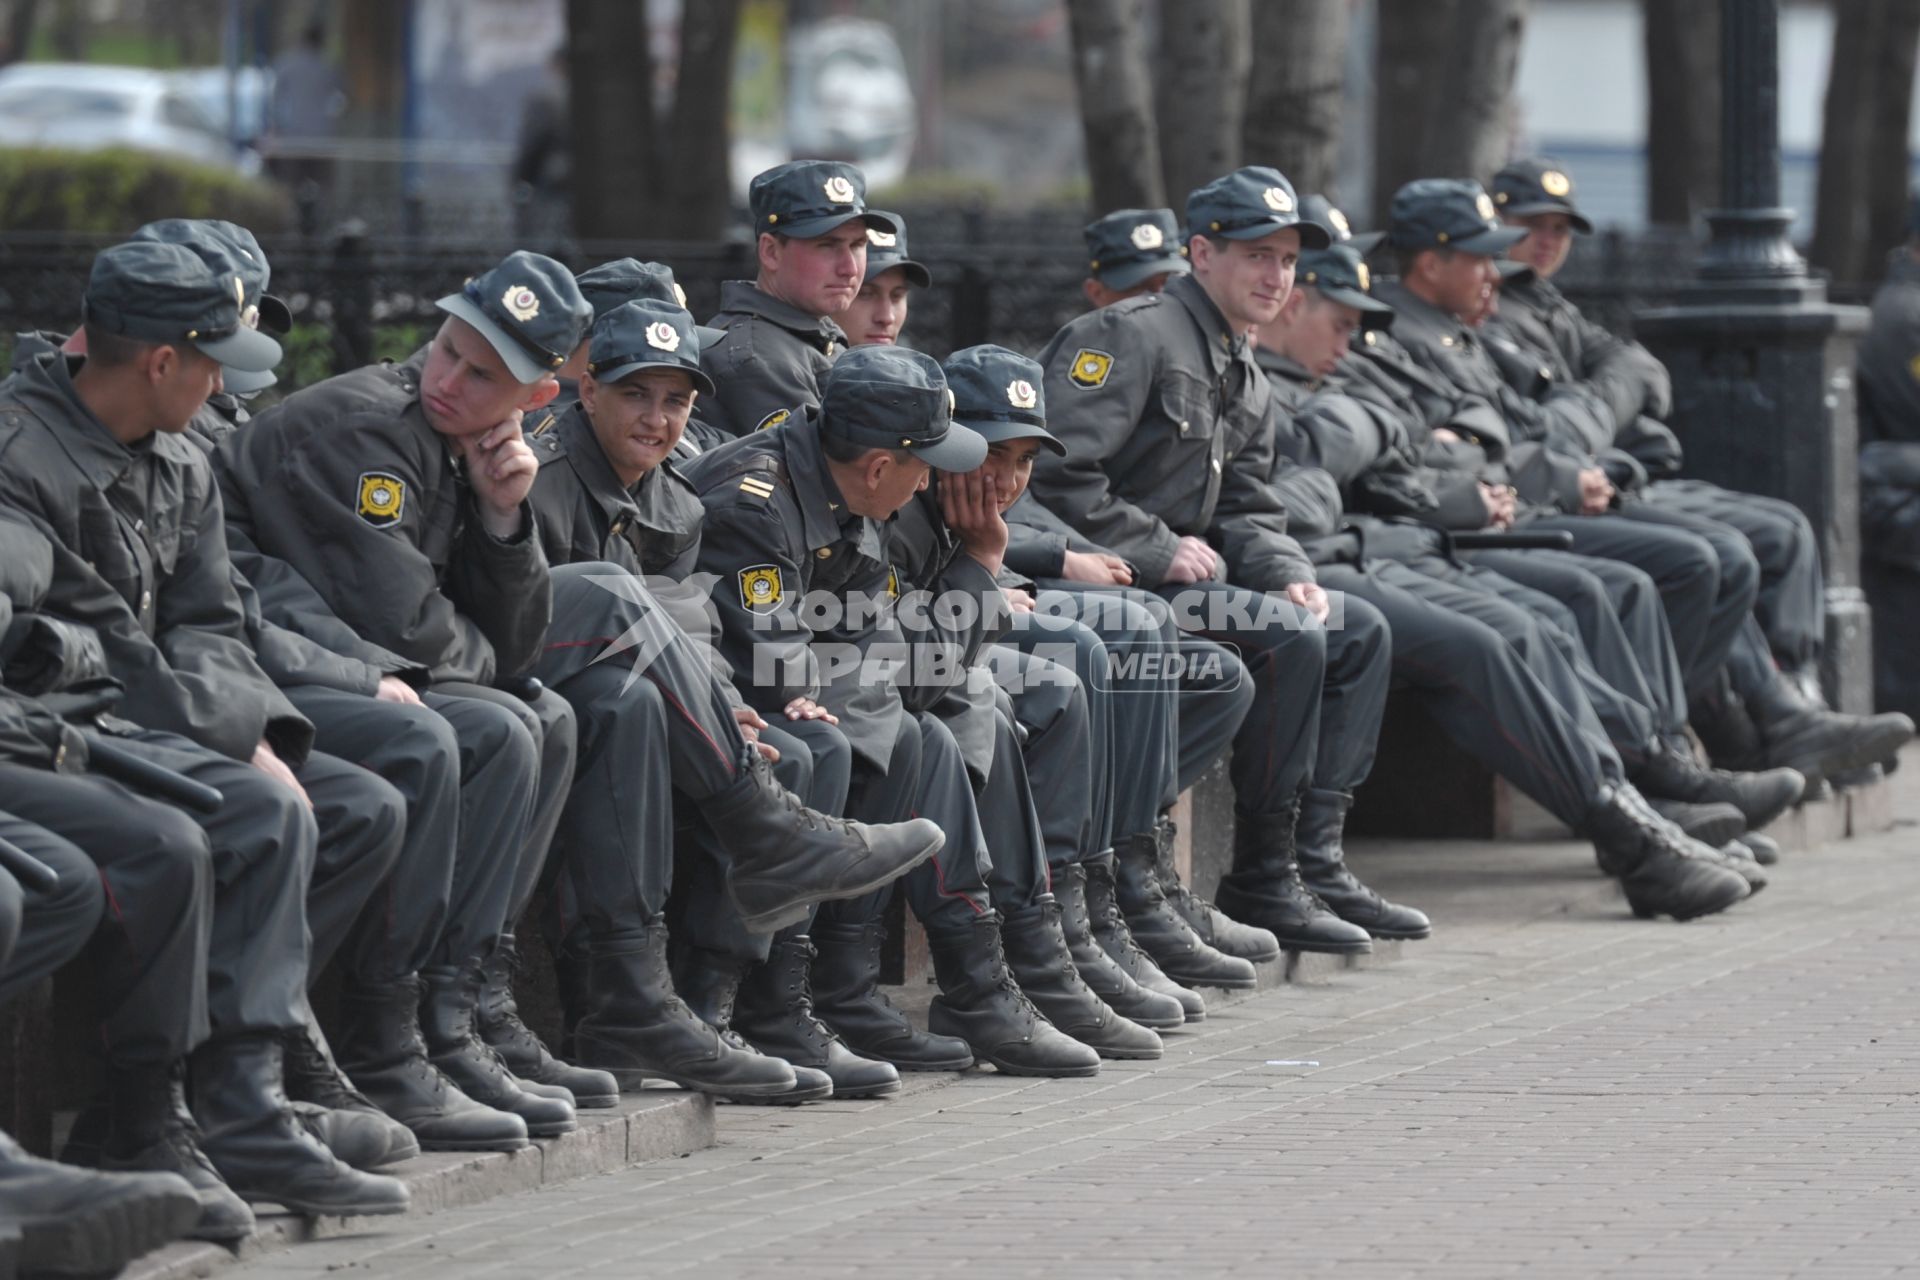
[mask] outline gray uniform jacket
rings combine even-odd
[[[1314,579],[1309,559],[1287,532],[1287,512],[1268,482],[1273,452],[1272,393],[1247,348],[1192,277],[1176,277],[1162,294],[1145,294],[1082,316],[1062,328],[1042,353],[1049,429],[1067,446],[1065,458],[1044,451],[1034,462],[1033,495],[1084,534],[1138,566],[1142,586],[1161,585],[1182,536],[1202,536],[1222,555],[1226,580],[1246,588],[1270,592]]]
[[[707,324],[725,331],[725,336],[701,351],[702,367],[716,383],[717,395],[700,399],[696,416],[723,437],[739,437],[776,424],[820,403],[821,383],[835,356],[847,346],[847,337],[834,320],[810,315],[761,291],[750,281],[723,282],[720,310]]]
[[[684,579],[694,571],[699,551],[704,510],[697,491],[671,458],[645,474],[631,490],[622,486],[597,439],[584,409],[577,403],[558,416],[541,421],[530,441],[541,468],[530,498],[543,549],[553,565],[596,560],[615,564],[631,573]]]
[[[905,711],[896,679],[865,678],[856,666],[822,667],[815,644],[832,645],[828,655],[837,660],[902,642],[885,610],[889,572],[882,525],[847,510],[828,472],[811,413],[729,443],[690,462],[685,469],[705,507],[698,558],[699,569],[716,577],[712,596],[721,624],[720,651],[745,702],[771,718],[797,697],[814,697],[835,713],[855,753],[884,770]],[[808,596],[853,609],[836,617],[802,607]]]
[[[1007,573],[1030,580],[1063,578],[1066,552],[1116,554],[1092,541],[1035,498],[1030,489],[1003,514],[1009,530],[1009,540],[1003,563]]]
[[[500,541],[484,530],[462,470],[425,417],[418,394],[424,352],[402,365],[382,364],[341,375],[294,394],[221,443],[215,455],[232,522],[260,552],[283,561],[309,582],[341,620],[372,642],[428,670],[434,680],[486,683],[527,670],[538,656],[551,615],[551,585],[530,510],[514,540]]]
[[[0,386],[0,504],[24,515],[51,540],[55,571],[43,608],[50,614],[93,629],[104,647],[109,669],[127,690],[118,713],[146,728],[177,733],[233,759],[248,760],[263,739],[295,767],[304,761],[314,730],[267,678],[249,645],[244,610],[233,585],[219,494],[205,455],[191,443],[163,433],[129,446],[120,444],[79,399],[70,377],[81,361],[51,353],[35,361]]]
[[[52,586],[54,554],[48,539],[30,525],[9,516],[0,518],[0,659],[9,675],[15,670],[34,611],[41,605]],[[50,769],[66,773],[84,773],[88,763],[86,737],[37,699],[0,686],[0,762]]]

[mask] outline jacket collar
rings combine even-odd
[[[792,419],[773,430],[780,432],[789,474],[798,500],[808,549],[815,552],[839,543],[851,543],[859,553],[878,563],[885,559],[878,522],[852,514],[841,498],[821,450],[816,422],[811,411],[806,419]]]
[[[580,478],[588,496],[599,509],[610,527],[619,523],[622,517],[635,515],[636,509],[632,497],[621,484],[595,434],[582,404],[575,402],[554,427],[569,464]]]
[[[103,490],[113,485],[133,467],[138,458],[152,451],[153,437],[131,446],[122,444],[82,401],[71,378],[84,362],[84,358],[53,353],[39,357],[20,371],[18,387],[22,403],[51,429],[50,435],[92,486]]]
[[[830,354],[835,347],[844,348],[849,342],[838,324],[830,318],[813,316],[761,290],[752,281],[727,281],[722,284],[720,312],[749,315],[766,320]]]
[[[1233,333],[1225,318],[1201,285],[1190,275],[1181,275],[1168,282],[1164,293],[1178,301],[1188,312],[1196,327],[1209,357],[1212,372],[1218,376],[1247,351],[1246,337]]]

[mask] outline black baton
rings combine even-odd
[[[53,893],[59,887],[59,877],[54,869],[4,838],[0,838],[0,869],[10,873],[27,889],[44,894]]]
[[[222,806],[224,798],[218,790],[174,771],[153,763],[102,737],[88,736],[89,760],[99,773],[162,799],[202,813],[214,813]]]
[[[1450,535],[1455,548],[1461,550],[1484,549],[1536,549],[1571,550],[1573,545],[1572,533],[1564,531],[1545,531],[1534,533],[1476,532],[1454,533]]]

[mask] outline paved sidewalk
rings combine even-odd
[[[1920,1256],[1920,831],[1920,758],[1909,758],[1895,806],[1906,821],[1889,834],[1786,857],[1766,893],[1722,916],[1682,926],[1635,922],[1575,845],[1400,844],[1361,851],[1355,862],[1384,888],[1434,913],[1436,938],[1404,948],[1400,961],[1218,1007],[1204,1024],[1170,1036],[1160,1063],[1107,1065],[1097,1079],[1067,1082],[943,1076],[894,1101],[720,1111],[719,1146],[693,1155],[299,1247],[227,1273],[252,1277],[702,1276],[790,1278],[958,1273],[1068,1277],[1225,1274],[1395,1276],[1895,1275]]]

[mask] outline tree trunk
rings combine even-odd
[[[39,8],[39,0],[13,0],[7,19],[5,49],[0,51],[0,65],[24,59],[29,52]]]
[[[1370,226],[1385,228],[1392,196],[1406,181],[1439,173],[1430,162],[1438,65],[1435,51],[1449,49],[1460,0],[1380,0],[1377,11],[1374,208]]]
[[[1710,0],[1642,0],[1647,80],[1647,216],[1654,225],[1690,229],[1696,217],[1719,203],[1720,54],[1718,5]]]
[[[1248,0],[1182,0],[1162,6],[1159,73],[1155,98],[1164,189],[1169,200],[1180,206],[1188,192],[1240,165],[1251,56],[1251,16]]]
[[[1279,168],[1302,194],[1317,192],[1331,196],[1338,169],[1349,18],[1348,0],[1261,0],[1253,6],[1250,46],[1260,72],[1249,88],[1242,137],[1245,162]]]
[[[402,99],[409,76],[405,61],[404,7],[387,0],[344,0],[341,22],[343,53],[341,61],[349,107],[348,125],[351,131],[366,136],[394,136],[400,132]]]
[[[1906,200],[1907,155],[1906,130],[1913,91],[1916,43],[1920,41],[1920,16],[1908,0],[1851,0],[1837,7],[1835,34],[1825,104],[1811,260],[1840,281],[1861,281],[1877,274],[1880,255],[1898,238]]]
[[[1167,204],[1154,123],[1154,111],[1141,31],[1143,0],[1067,0],[1075,74],[1095,216],[1123,207],[1161,207]]]
[[[663,204],[669,198],[656,157],[651,65],[644,6],[629,0],[567,0],[572,205],[575,234],[583,241],[629,239],[651,227],[656,195]]]
[[[730,221],[731,192],[729,115],[735,42],[742,0],[701,0],[683,9],[680,56],[666,171],[673,176],[671,198],[657,202],[661,221],[656,234],[679,240],[712,240],[721,238]]]

